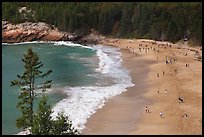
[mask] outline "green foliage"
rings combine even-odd
[[[132,28],[132,24],[131,20],[132,16],[133,4],[131,3],[129,4],[127,4],[127,6],[123,8],[121,21],[120,32],[120,36],[126,36],[130,33],[131,33]]]
[[[51,119],[51,115],[52,111],[51,108],[52,107],[47,104],[47,97],[43,95],[43,96],[39,104],[37,113],[34,113],[33,107],[34,103],[34,99],[36,99],[37,93],[36,95],[35,91],[40,89],[44,93],[48,87],[50,89],[52,80],[48,80],[44,82],[41,83],[41,85],[36,86],[36,79],[43,78],[49,75],[52,71],[50,70],[44,73],[39,69],[43,67],[43,62],[42,64],[39,60],[39,56],[31,49],[33,48],[28,48],[27,52],[22,60],[24,62],[24,66],[25,70],[22,76],[18,75],[17,76],[18,80],[15,80],[11,81],[11,86],[16,86],[20,87],[20,94],[18,97],[19,101],[17,105],[17,107],[21,110],[22,116],[16,120],[16,127],[26,129],[31,127],[30,131],[32,135],[78,135],[79,133],[77,130],[72,127],[72,123],[67,117],[62,114],[59,114],[56,119],[57,120],[53,120]]]
[[[17,76],[18,79],[16,80],[11,81],[11,86],[16,86],[20,87],[20,94],[18,97],[19,101],[17,105],[17,108],[21,109],[22,115],[21,117],[17,119],[16,123],[16,127],[25,129],[32,126],[34,114],[33,107],[34,98],[35,99],[37,95],[35,92],[37,90],[42,90],[42,92],[46,91],[46,88],[50,88],[51,86],[51,80],[48,80],[44,82],[39,86],[36,85],[36,79],[44,78],[45,76],[49,75],[52,71],[50,70],[44,73],[39,69],[43,67],[43,63],[40,62],[37,53],[33,52],[32,48],[28,48],[27,52],[22,59],[23,63],[24,61],[24,66],[25,70],[22,76],[18,75]]]
[[[56,120],[52,120],[51,117],[51,113],[53,112],[51,109],[51,105],[50,107],[47,103],[47,97],[45,96],[43,96],[39,104],[38,110],[36,114],[35,115],[32,128],[31,129],[32,135],[79,135],[79,132],[75,129],[72,127],[72,123],[68,118],[68,117],[63,115],[63,113],[58,114],[58,115],[56,118]]]
[[[39,104],[37,113],[34,116],[33,125],[31,129],[32,136],[33,135],[48,135],[50,134],[50,130],[52,127],[52,125],[51,116],[50,116],[52,112],[51,108],[47,103],[47,97],[45,96],[43,96]]]
[[[43,21],[49,24],[52,24],[59,28],[61,31],[79,32],[83,34],[88,32],[92,27],[96,30],[105,35],[118,35],[118,33],[120,37],[132,37],[141,38],[145,37],[150,38],[157,40],[168,40],[174,42],[182,39],[187,31],[190,31],[190,40],[197,41],[198,43],[202,43],[202,2],[128,2],[124,3],[116,2],[94,2],[90,3],[84,2],[81,3],[77,2],[59,2],[55,3],[51,2],[28,2],[24,3],[18,2],[2,2],[2,15],[3,19],[15,23],[23,22],[28,21]],[[34,17],[28,15],[26,19],[18,13],[18,9],[23,6],[25,6],[34,11]]]
[[[68,120],[70,119],[62,113],[60,113],[56,118],[56,120],[52,121],[52,125],[51,134],[54,135],[79,135],[79,131],[73,128],[72,125],[72,121]]]

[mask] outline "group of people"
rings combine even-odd
[[[165,71],[163,69],[162,73],[163,77],[165,75]],[[161,74],[157,73],[157,77],[161,76],[159,75]]]
[[[189,63],[186,63],[186,67],[189,67]]]
[[[139,44],[139,49],[138,47],[139,52],[142,52],[142,50],[146,52],[147,54],[147,51],[151,50],[159,52],[159,49],[157,49],[153,47],[148,48],[147,45]],[[176,62],[176,58],[170,58],[168,61],[166,56],[166,60],[165,63],[168,64],[172,64],[174,60],[175,63]],[[171,48],[172,46],[171,45],[164,45],[161,44],[157,46],[160,47],[160,46],[164,48],[166,50],[167,47],[169,46]],[[129,48],[129,52],[135,53],[137,52],[133,49],[135,48],[127,47],[128,50]],[[150,108],[146,106],[145,109],[145,113],[151,113],[151,112]],[[160,111],[159,114],[160,118],[164,118],[164,115],[163,111]],[[179,97],[179,102],[182,103],[184,102],[184,98],[183,97]],[[188,118],[187,112],[186,114],[185,112],[182,116],[186,118]],[[165,71],[163,69],[162,73],[163,77],[165,75]],[[164,91],[165,95],[166,93],[167,95],[168,91],[166,88]],[[177,67],[176,69],[174,69],[175,72],[179,72],[178,71]],[[161,74],[157,73],[157,77],[160,77],[160,75]],[[160,94],[160,90],[158,87],[158,94]],[[186,67],[189,67],[189,64],[186,64]],[[184,56],[187,56],[187,53],[185,53]],[[157,55],[157,59],[158,61],[158,57]],[[175,55],[173,56],[175,57]]]
[[[145,110],[146,113],[151,113],[150,108],[149,109],[146,105]]]
[[[151,113],[150,108],[149,109],[146,105],[145,110],[146,113]],[[163,112],[162,111],[159,113],[161,118],[165,117],[164,116]]]
[[[138,47],[139,52],[142,52],[142,50],[145,51],[146,54],[147,52],[153,49],[153,47],[150,47],[150,48],[146,45],[139,44],[139,49]],[[125,48],[129,49],[129,53],[135,53],[137,56],[137,53],[134,48],[128,46]],[[155,51],[155,48],[154,49]],[[159,51],[158,50],[158,52],[159,52]]]

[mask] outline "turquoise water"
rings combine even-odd
[[[98,109],[102,108],[107,100],[125,91],[127,87],[133,86],[129,72],[122,64],[121,54],[119,48],[100,45],[92,45],[86,46],[69,42],[62,41],[58,42],[32,42],[12,44],[3,44],[2,49],[2,134],[16,134],[23,130],[15,128],[16,119],[21,115],[19,111],[16,107],[18,94],[19,94],[18,88],[14,87],[10,87],[10,81],[17,79],[17,74],[22,75],[24,68],[21,59],[26,52],[28,47],[32,47],[35,52],[39,55],[40,59],[44,65],[43,69],[45,70],[52,69],[53,73],[46,78],[53,80],[52,87],[47,94],[49,96],[48,100],[52,107],[53,112],[51,116],[55,118],[58,113],[62,112],[69,117],[72,122],[74,128],[76,128],[81,132],[85,128],[85,124],[90,116],[94,114]]]
[[[97,82],[97,78],[90,75],[96,72],[94,71],[98,65],[97,61],[96,52],[90,49],[78,47],[72,47],[60,45],[56,46],[52,43],[27,43],[29,44],[24,44],[4,45],[3,43],[2,50],[2,134],[15,134],[22,130],[16,128],[15,124],[17,118],[21,115],[20,111],[16,107],[17,102],[18,102],[17,98],[19,94],[18,87],[10,87],[10,81],[17,79],[17,74],[22,75],[24,69],[23,66],[24,65],[21,60],[26,51],[28,47],[32,47],[35,52],[39,55],[41,61],[44,65],[43,70],[53,69],[53,73],[45,79],[49,79],[53,80],[52,87],[55,88],[66,86],[74,87],[75,86],[85,86],[93,84]],[[51,105],[52,105],[66,97],[66,95],[58,92],[53,92],[49,94],[49,101]]]

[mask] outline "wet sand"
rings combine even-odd
[[[118,46],[121,50],[124,66],[130,71],[130,75],[135,86],[126,89],[127,91],[108,100],[104,107],[100,109],[93,115],[89,118],[82,133],[83,134],[125,134],[137,134],[135,135],[144,134],[202,134],[202,62],[194,60],[194,51],[191,51],[189,47],[183,47],[179,50],[177,45],[168,43],[162,43],[146,40],[110,39],[101,42],[101,44],[106,45]],[[176,61],[172,61],[172,64],[166,64],[164,60],[176,59]],[[183,96],[185,100],[183,103],[179,103],[178,97]],[[151,113],[145,113],[145,105],[150,109]],[[162,111],[165,117],[161,118],[159,114]],[[202,51],[197,48],[192,48],[199,51],[202,56]],[[186,112],[188,118],[182,117]],[[189,63],[189,67],[184,66]],[[188,56],[184,56],[186,52]],[[168,92],[165,93],[166,88]],[[158,93],[158,87],[160,92]],[[165,72],[163,76],[163,71]]]

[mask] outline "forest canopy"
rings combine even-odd
[[[192,41],[196,42],[197,44],[202,45],[202,2],[125,2],[58,2],[2,2],[2,20],[8,21],[12,23],[22,23],[27,21],[34,22],[45,22],[53,25],[62,31],[77,32],[84,34],[88,33],[90,29],[94,29],[104,35],[109,36],[127,38],[145,38],[157,40],[167,40],[172,42],[176,42],[185,38]],[[26,10],[19,12],[22,7],[26,7]]]

